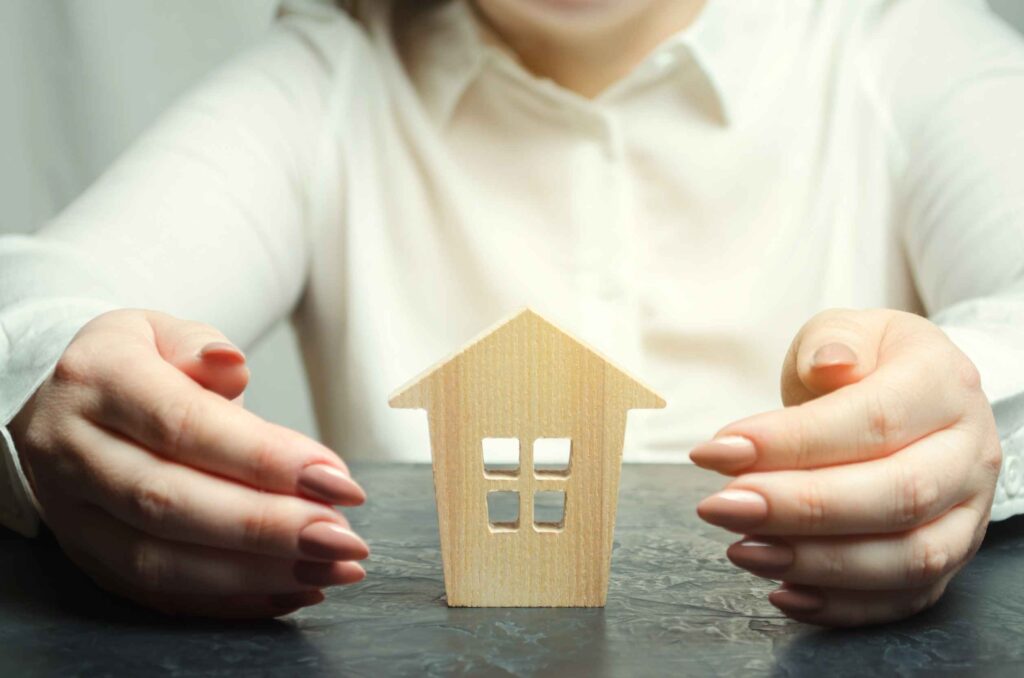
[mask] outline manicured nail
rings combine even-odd
[[[324,563],[326,562],[298,561],[293,569],[293,574],[299,583],[315,586],[331,586],[355,583],[365,578],[366,572],[358,563],[346,561]]]
[[[734,472],[751,465],[756,461],[757,453],[753,442],[745,437],[737,435],[726,435],[698,445],[691,450],[690,457],[693,463],[703,468],[726,473]]]
[[[352,577],[345,582],[347,583],[355,583],[362,580],[366,577],[366,570],[357,562],[352,561],[344,564],[349,567],[349,576]]]
[[[220,362],[241,364],[245,362],[246,358],[243,352],[232,344],[225,342],[210,342],[201,348],[198,354],[198,359]]]
[[[348,475],[335,467],[325,464],[314,464],[304,468],[300,473],[298,480],[298,485],[301,492],[313,498],[334,504],[354,505],[363,503],[366,498],[366,494],[362,487]]]
[[[825,604],[825,597],[819,590],[812,587],[784,584],[781,588],[769,594],[769,602],[782,611],[788,613],[811,613],[822,609]]]
[[[738,489],[726,489],[706,498],[697,505],[697,512],[700,517],[707,522],[727,529],[744,531],[761,523],[767,518],[768,508],[766,500],[759,494],[753,491]]]
[[[811,368],[818,368],[840,366],[853,366],[857,364],[858,360],[857,356],[851,348],[845,344],[836,342],[819,347],[812,356]]]
[[[795,555],[792,548],[779,540],[770,540],[763,538],[749,537],[731,545],[727,550],[727,557],[737,566],[759,575],[781,574],[792,565]]]
[[[360,560],[366,558],[369,554],[369,547],[361,538],[352,531],[335,523],[324,521],[319,521],[306,526],[299,534],[299,549],[309,557],[331,560]]]
[[[317,604],[323,601],[325,597],[321,591],[317,590],[315,591],[310,591],[282,594],[275,594],[270,596],[270,601],[273,606],[285,611],[292,610]]]

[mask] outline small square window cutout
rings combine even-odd
[[[566,493],[562,491],[539,491],[534,494],[534,522],[537,529],[542,531],[546,530],[555,531],[564,528],[566,499]]]
[[[533,448],[535,472],[542,475],[567,475],[569,470],[571,451],[571,438],[539,438],[534,441]]]
[[[488,518],[490,525],[495,528],[514,529],[518,527],[519,521],[519,493],[515,491],[489,491],[487,494]]]
[[[489,474],[514,476],[518,474],[520,465],[520,444],[518,438],[483,438],[482,444],[485,473]]]

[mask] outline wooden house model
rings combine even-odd
[[[391,395],[391,407],[427,409],[446,595],[449,606],[604,606],[606,598],[627,410],[665,407],[663,399],[593,350],[527,308],[493,328]],[[484,463],[487,443],[501,443],[513,452],[511,463],[492,467]],[[561,497],[560,515],[553,519],[541,516],[538,501],[541,496]],[[497,520],[488,508],[498,494],[512,498],[512,515]],[[539,450],[559,442],[566,453],[556,465],[539,463]]]

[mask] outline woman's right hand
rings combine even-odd
[[[277,616],[323,600],[322,587],[359,581],[366,574],[356,561],[367,557],[369,549],[332,505],[359,505],[366,496],[337,455],[313,439],[255,416],[238,403],[249,379],[244,356],[212,327],[150,310],[122,309],[98,316],[78,331],[49,376],[8,426],[46,522],[69,557],[105,589],[171,614],[248,618]]]

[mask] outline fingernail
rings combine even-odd
[[[240,363],[245,363],[246,357],[242,351],[230,343],[217,341],[219,342],[211,342],[203,346],[198,353],[198,358],[202,360],[211,360],[219,362]]]
[[[324,521],[319,521],[306,526],[299,534],[299,549],[308,556],[321,559],[334,560],[360,560],[369,556],[369,547],[361,538],[352,531],[335,523]]]
[[[299,489],[304,493],[314,498],[334,504],[350,505],[363,503],[366,498],[365,492],[359,484],[341,470],[326,464],[313,464],[304,468],[299,475],[298,482]]]
[[[795,557],[793,549],[786,544],[780,541],[761,538],[746,538],[731,545],[727,550],[727,557],[737,566],[760,575],[780,574],[791,566]]]
[[[792,613],[808,613],[817,611],[823,608],[825,604],[825,597],[817,588],[785,584],[779,589],[769,594],[769,602],[783,612]]]
[[[322,562],[300,561],[295,564],[293,571],[296,580],[300,583],[315,586],[331,586],[355,583],[365,578],[366,572],[358,563],[346,561],[326,563]]]
[[[756,526],[766,519],[768,512],[767,502],[761,495],[753,491],[738,489],[726,489],[706,498],[697,505],[697,512],[700,517],[707,522],[727,529],[742,530]]]
[[[812,356],[811,368],[816,368],[838,366],[853,366],[857,364],[858,360],[857,356],[851,348],[845,344],[836,342],[819,347]]]
[[[357,562],[352,561],[345,564],[354,569],[353,574],[353,578],[347,583],[354,583],[360,581],[366,577],[366,570]]]
[[[756,461],[757,452],[752,441],[745,437],[737,435],[726,435],[698,445],[691,450],[690,458],[697,466],[721,472],[734,472],[751,465]]]
[[[283,594],[275,594],[270,596],[270,601],[272,605],[282,610],[291,610],[318,604],[326,598],[320,590]]]

